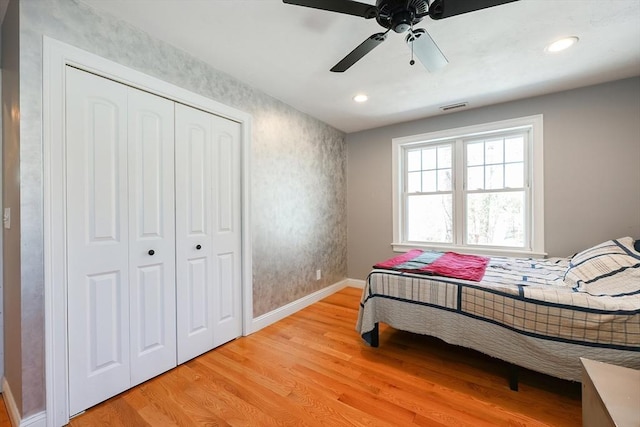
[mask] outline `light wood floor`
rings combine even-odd
[[[363,426],[581,426],[580,385],[528,371],[521,372],[519,393],[508,390],[507,365],[473,351],[451,346],[436,339],[394,330],[381,324],[380,347],[376,349],[366,346],[354,330],[361,290],[348,288],[250,336],[233,341],[89,410],[71,421],[71,426],[221,426],[228,425],[259,426]]]
[[[4,400],[4,396],[0,397],[0,427],[11,427],[10,419],[9,419],[7,410],[6,409]]]

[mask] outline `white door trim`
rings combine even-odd
[[[65,67],[69,65],[119,82],[229,119],[241,124],[242,166],[242,270],[243,334],[247,335],[250,331],[253,318],[250,201],[250,165],[251,115],[179,87],[139,72],[91,53],[44,36],[43,41],[43,157],[44,227],[45,332],[45,357],[47,426],[54,427],[68,424],[69,418],[67,355],[66,276],[66,232],[65,228],[66,208],[64,177],[66,168],[64,158],[65,124]]]

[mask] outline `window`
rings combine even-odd
[[[394,193],[394,250],[402,251],[410,248],[421,247],[439,250],[454,250],[490,254],[544,256],[543,226],[542,116],[528,117],[402,138],[393,139]]]

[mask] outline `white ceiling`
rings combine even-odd
[[[427,30],[450,62],[439,72],[429,73],[419,63],[409,66],[410,52],[404,41],[404,34],[389,33],[387,40],[344,73],[333,73],[328,70],[366,38],[383,29],[373,20],[285,4],[278,0],[80,0],[93,7],[109,13],[191,54],[246,83],[345,132],[352,132],[440,114],[439,106],[468,101],[471,108],[640,75],[640,0],[524,0],[437,21],[426,18],[417,26]],[[580,42],[564,53],[550,54],[544,52],[544,46],[562,36],[579,36]],[[371,99],[365,104],[355,104],[351,99],[358,92],[366,92]],[[375,0],[362,1],[374,5]]]

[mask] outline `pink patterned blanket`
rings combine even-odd
[[[473,281],[481,281],[484,275],[489,259],[486,257],[449,252],[444,253],[438,252],[427,252],[416,249],[376,264],[374,268],[388,269],[392,270],[422,274],[443,276]]]

